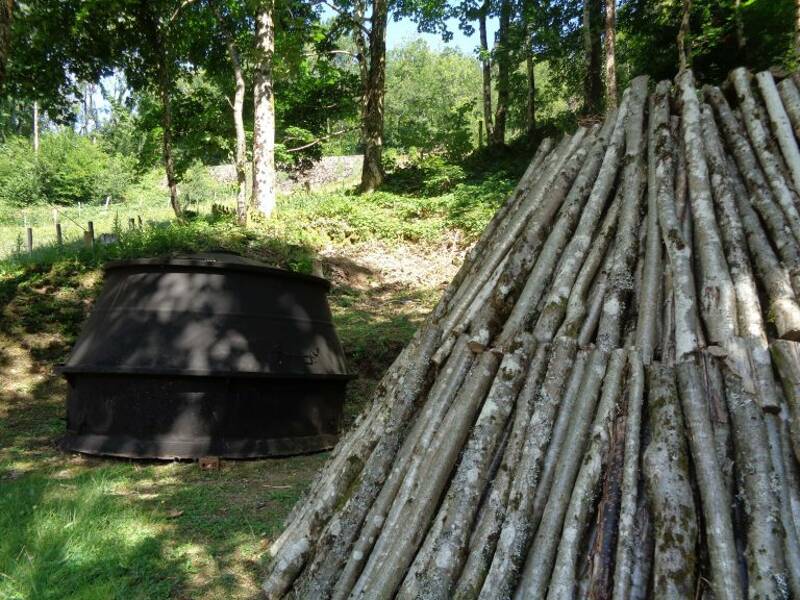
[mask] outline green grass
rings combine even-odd
[[[63,430],[65,385],[53,369],[66,358],[102,281],[102,264],[108,260],[219,248],[234,250],[284,268],[308,271],[320,251],[333,249],[344,259],[322,265],[335,284],[329,299],[350,370],[359,377],[349,386],[344,418],[349,424],[362,409],[381,376],[441,293],[441,281],[385,284],[372,264],[362,263],[350,249],[378,254],[398,246],[414,247],[423,258],[457,228],[466,241],[473,237],[511,186],[508,177],[500,176],[485,183],[465,181],[439,196],[421,198],[396,190],[361,197],[343,189],[280,198],[275,218],[241,229],[228,218],[214,218],[202,204],[199,217],[183,224],[174,221],[165,202],[150,200],[105,212],[101,206],[83,208],[81,220],[94,219],[97,234],[114,229],[114,211],[119,210],[118,243],[89,249],[68,234],[66,246],[38,245],[33,255],[13,253],[0,260],[0,599],[257,598],[269,542],[280,533],[284,518],[325,460],[325,455],[254,461],[225,461],[220,471],[201,471],[195,463],[140,463],[66,455],[57,450],[56,441]],[[28,217],[36,226],[35,240],[42,243],[51,218],[48,207],[29,208]],[[0,208],[0,241],[6,249],[21,227]],[[129,213],[154,223],[130,230],[125,226]]]

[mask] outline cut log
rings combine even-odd
[[[657,363],[648,368],[648,417],[652,437],[643,454],[643,466],[647,497],[654,524],[655,549],[653,560],[654,597],[668,599],[694,599],[697,574],[696,549],[698,534],[698,524],[690,477],[689,460],[674,373],[672,368]]]
[[[800,344],[782,340],[774,340],[770,346],[773,359],[777,367],[782,383],[790,417],[789,426],[792,444],[796,458],[800,461]]]

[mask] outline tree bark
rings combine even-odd
[[[615,41],[616,21],[616,0],[605,0],[605,102],[607,111],[617,106],[617,99],[618,93],[617,89],[616,66]]]
[[[789,429],[792,444],[796,458],[800,461],[800,345],[794,342],[775,340],[771,345],[771,352],[782,382],[789,413]]]
[[[245,91],[245,82],[238,51],[233,40],[229,37],[227,41],[227,45],[232,67],[234,72],[235,92],[232,107],[236,134],[235,157],[235,164],[237,179],[237,198],[236,207],[239,224],[245,224],[247,215],[246,150],[246,138],[244,125],[243,110]],[[217,17],[221,22],[221,16],[217,13]]]
[[[493,131],[492,92],[490,50],[488,44],[487,21],[489,9],[489,0],[485,0],[478,14],[481,59],[482,77],[482,101],[484,120],[486,130],[487,138],[490,144],[494,137]]]
[[[256,67],[254,89],[253,173],[253,184],[252,201],[260,212],[265,216],[269,216],[275,208],[276,196],[276,179],[274,153],[275,149],[275,118],[273,84],[274,37],[273,14],[274,7],[273,0],[262,0],[256,13]]]
[[[172,95],[172,64],[166,34],[156,18],[151,12],[151,8],[145,8],[146,14],[145,18],[151,26],[149,29],[154,37],[158,75],[158,88],[162,111],[162,153],[170,196],[171,206],[177,218],[182,218],[182,210],[178,196],[177,183],[173,152]]]
[[[691,42],[689,38],[690,34],[690,18],[692,7],[692,0],[683,0],[682,7],[681,21],[677,37],[679,72],[688,68],[691,64]]]
[[[714,211],[708,172],[705,156],[699,103],[691,70],[684,70],[678,77],[682,107],[682,124],[683,146],[686,157],[689,193],[694,224],[694,248],[699,259],[699,298],[701,311],[709,337],[709,341],[724,346],[735,334],[736,314],[734,289],[728,270]]]
[[[583,0],[582,31],[584,62],[584,113],[592,115],[599,113],[602,93],[602,86],[600,48],[600,29],[599,25],[601,0]]]
[[[4,87],[7,61],[11,52],[11,29],[13,14],[14,0],[0,0],[0,92]]]
[[[800,62],[800,0],[795,0],[795,7],[794,30],[794,50],[795,60]]]
[[[695,585],[697,561],[695,549],[698,533],[698,526],[689,469],[689,457],[673,370],[660,364],[653,364],[648,370],[648,413],[652,437],[644,452],[643,463],[646,495],[650,506],[655,528],[654,579],[654,597],[661,599],[683,598],[689,600],[695,597]]]
[[[371,26],[369,38],[369,64],[367,80],[364,120],[364,158],[360,188],[362,192],[372,192],[382,184],[384,177],[382,159],[384,120],[384,104],[386,61],[386,36],[388,16],[388,0],[373,0],[371,18]]]
[[[33,105],[33,150],[35,155],[38,155],[39,151],[40,142],[39,127],[39,108],[38,101],[34,100]]]
[[[497,95],[497,103],[495,108],[494,123],[491,140],[492,145],[499,146],[505,144],[507,114],[509,109],[510,93],[511,54],[510,39],[511,15],[512,9],[511,0],[501,0],[499,15],[499,22],[497,42],[494,53],[497,66],[497,79],[496,83]]]
[[[677,370],[681,401],[687,430],[690,450],[695,469],[705,522],[707,544],[711,569],[711,583],[715,598],[719,600],[739,600],[744,596],[741,588],[731,512],[731,502],[720,463],[716,452],[713,432],[705,397],[707,393],[697,355],[693,355],[678,363]]]
[[[536,129],[536,103],[535,96],[536,92],[535,65],[534,58],[531,50],[529,50],[526,59],[527,87],[526,114],[526,130],[529,137],[532,137]]]

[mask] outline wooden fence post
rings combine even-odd
[[[137,215],[138,223],[139,227],[141,228],[143,224],[143,223],[141,215]]]
[[[27,237],[26,244],[28,253],[31,254],[33,249],[33,231],[32,227],[27,227],[26,231],[27,235]]]
[[[94,231],[93,222],[89,220],[88,225],[88,229],[84,233],[84,244],[88,247],[94,247]]]
[[[55,223],[57,243],[59,247],[63,245],[63,241],[62,230],[60,222]]]
[[[129,227],[130,229],[134,229],[135,227],[135,220],[132,216],[130,219],[129,217]]]

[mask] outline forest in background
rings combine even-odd
[[[441,170],[486,146],[488,159],[508,146],[529,149],[543,137],[595,119],[617,103],[619,92],[633,76],[644,72],[656,79],[672,77],[682,66],[691,66],[700,81],[718,82],[733,66],[792,69],[797,65],[799,4],[794,0],[401,0],[162,0],[147,2],[108,0],[25,1],[3,0],[0,12],[0,63],[4,64],[0,105],[0,203],[9,206],[49,203],[123,201],[133,195],[158,194],[163,172],[176,215],[205,188],[199,166],[234,162],[239,179],[237,199],[241,220],[249,203],[269,214],[275,201],[275,166],[285,171],[302,169],[324,154],[365,154],[360,190],[368,192],[381,186],[387,171],[406,168]],[[414,40],[387,52],[387,31],[397,19],[412,19],[420,32],[435,33],[448,42],[456,27],[475,41],[473,54]]]

